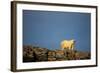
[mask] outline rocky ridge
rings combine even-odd
[[[46,48],[43,48],[31,46],[24,46],[23,49],[23,62],[35,62],[50,61],[57,61],[72,60],[79,60],[90,59],[90,53],[88,52],[82,52],[75,50],[50,50]]]

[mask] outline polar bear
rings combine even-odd
[[[75,45],[75,40],[63,40],[61,43],[61,49],[64,50],[68,50],[66,49],[70,50],[73,50]]]

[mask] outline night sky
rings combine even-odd
[[[74,39],[76,41],[75,45],[75,49],[85,51],[90,51],[91,45],[90,46],[91,40],[90,41],[91,33],[91,25],[90,21],[91,17],[90,13],[86,13],[70,12],[64,12],[48,11],[43,11],[27,10],[23,10],[23,45],[30,45],[42,47],[50,49],[60,49],[60,45],[61,41],[66,40]]]

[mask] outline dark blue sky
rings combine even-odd
[[[68,12],[64,12],[48,11],[41,11],[27,10],[23,10],[23,45],[32,45],[36,46],[43,47],[50,49],[60,49],[60,45],[61,41],[67,39],[67,40],[74,39],[76,41],[75,46],[76,49],[79,50],[90,51],[90,41],[91,43],[90,38],[91,36],[90,31],[91,29],[90,28],[91,20],[90,22],[91,17],[90,13],[84,13]]]

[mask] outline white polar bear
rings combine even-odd
[[[68,50],[66,49],[70,50],[73,50],[75,45],[75,40],[63,40],[61,43],[61,49],[64,50]]]

